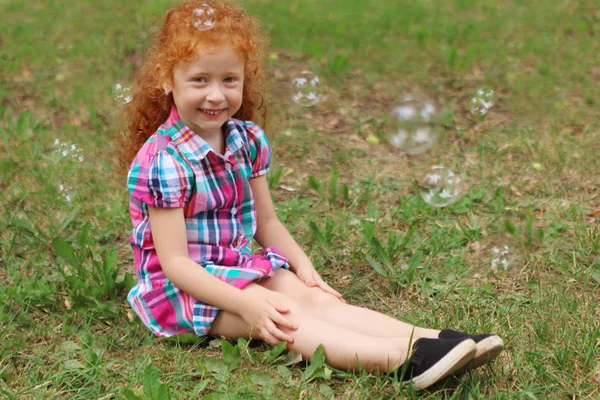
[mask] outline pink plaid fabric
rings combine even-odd
[[[255,205],[248,179],[267,174],[271,153],[269,143],[262,129],[252,122],[229,119],[225,126],[226,138],[226,150],[224,155],[216,153],[203,139],[188,128],[180,119],[174,105],[168,120],[153,134],[139,151],[130,168],[127,181],[130,194],[130,214],[133,226],[130,242],[133,248],[138,282],[128,295],[128,301],[145,325],[157,336],[168,336],[188,332],[206,335],[219,310],[192,297],[179,289],[165,277],[156,254],[147,207],[183,208],[186,225],[189,257],[216,277],[240,289],[257,279],[272,275],[281,267],[288,268],[287,260],[272,246],[255,255],[250,248],[256,229]]]

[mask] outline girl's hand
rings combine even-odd
[[[299,279],[304,282],[307,286],[312,287],[317,287],[325,292],[333,295],[341,301],[345,303],[345,300],[339,292],[332,288],[320,277],[319,273],[315,270],[314,266],[305,264],[298,268],[297,267],[295,272]]]
[[[295,342],[292,336],[282,331],[279,326],[294,330],[298,329],[297,325],[287,320],[282,314],[289,312],[289,307],[285,306],[286,301],[286,297],[276,292],[268,292],[256,295],[254,294],[248,298],[243,309],[239,312],[241,317],[251,328],[251,334],[256,335],[261,339],[274,346],[283,341],[290,343]]]

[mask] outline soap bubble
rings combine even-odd
[[[85,158],[81,150],[76,144],[72,144],[65,142],[60,141],[58,138],[54,140],[54,148],[55,146],[54,154],[60,154],[61,157],[67,157],[80,162],[84,162]]]
[[[437,139],[437,136],[431,128],[427,127],[419,127],[412,129],[397,129],[394,135],[389,135],[389,142],[395,147],[400,149],[408,154],[412,155],[421,153],[434,146]]]
[[[463,184],[461,178],[452,171],[440,165],[434,165],[427,170],[425,174],[418,183],[420,192],[423,199],[429,204],[436,207],[444,207],[453,203],[459,199],[462,194],[463,188]]]
[[[480,88],[476,90],[474,95],[470,98],[468,106],[469,110],[472,115],[479,116],[484,116],[495,103],[497,98],[493,89],[485,88]]]
[[[72,199],[72,188],[68,186],[61,184],[59,184],[59,191],[61,195],[66,201],[70,203]]]
[[[129,103],[133,97],[131,93],[131,87],[124,85],[118,82],[113,88],[113,99],[118,103],[123,105]]]
[[[305,107],[309,107],[314,105],[321,101],[324,96],[323,93],[323,89],[320,83],[319,77],[309,71],[303,71],[292,80],[293,90],[292,98],[295,103]]]
[[[435,145],[440,132],[440,128],[436,123],[436,107],[429,101],[420,102],[410,97],[405,97],[401,103],[393,108],[389,116],[388,131],[388,140],[391,145],[411,155],[422,153]]]
[[[493,247],[491,251],[492,254],[491,263],[490,263],[492,271],[496,272],[501,271],[506,271],[511,263],[511,253],[509,247],[505,245],[501,247]]]
[[[192,23],[194,27],[201,31],[207,31],[213,29],[216,23],[215,14],[215,10],[204,2],[200,7],[193,10],[192,15]]]

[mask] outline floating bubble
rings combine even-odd
[[[72,199],[71,192],[72,191],[71,187],[61,184],[59,184],[59,191],[62,196],[66,201],[70,203]]]
[[[194,27],[202,31],[207,31],[213,29],[216,23],[216,14],[214,9],[205,3],[204,2],[201,6],[193,10],[192,15],[192,23]]]
[[[452,171],[440,165],[435,165],[428,169],[428,170],[418,183],[420,192],[423,199],[429,204],[436,207],[444,207],[453,203],[459,199],[462,194],[463,188],[463,183],[460,177]]]
[[[388,140],[391,145],[410,155],[419,154],[433,147],[437,141],[440,132],[440,128],[436,123],[436,107],[429,101],[420,102],[410,97],[405,97],[401,103],[393,108],[389,116],[388,131]]]
[[[493,89],[485,88],[480,88],[476,90],[474,95],[470,98],[468,106],[469,110],[472,115],[480,116],[484,116],[495,103],[497,98]]]
[[[490,266],[491,266],[492,271],[496,272],[501,271],[506,271],[509,267],[511,263],[511,253],[509,247],[505,245],[501,247],[493,247],[491,251],[492,255]]]
[[[389,135],[389,141],[394,147],[398,148],[407,153],[412,155],[421,153],[429,149],[434,146],[437,140],[437,135],[428,127],[418,127],[420,128],[408,129],[397,129],[394,135]]]
[[[69,157],[74,159],[80,162],[84,162],[85,158],[82,153],[81,149],[78,148],[76,144],[71,144],[63,142],[62,143],[59,139],[55,139],[53,144],[55,148],[54,154],[59,154],[63,157]]]
[[[131,93],[131,87],[123,85],[124,84],[118,83],[113,87],[113,99],[118,103],[123,105],[129,103],[132,99],[133,97]]]
[[[313,106],[322,100],[324,96],[322,87],[318,76],[309,71],[302,71],[299,75],[294,78],[292,82],[293,86],[293,91],[292,98],[294,102],[302,106],[307,107]]]

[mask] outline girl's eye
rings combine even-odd
[[[227,83],[231,83],[236,81],[237,79],[234,77],[228,77],[224,79],[224,82]]]
[[[198,77],[194,79],[197,82],[203,83],[207,82],[207,79],[204,77]]]

